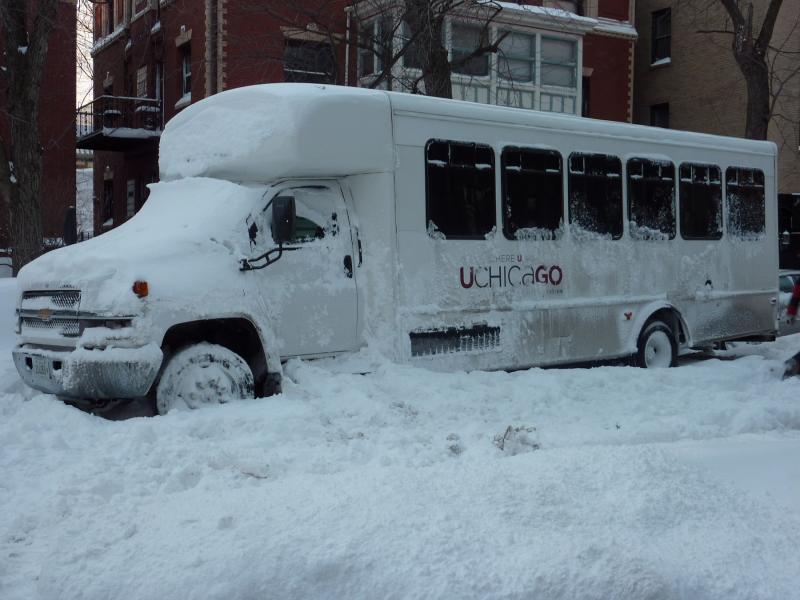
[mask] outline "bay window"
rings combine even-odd
[[[472,56],[478,49],[488,46],[487,27],[470,26],[458,23],[452,23],[452,56],[451,61],[453,73],[474,76],[489,76],[489,57],[488,53]]]
[[[501,79],[509,81],[533,83],[535,79],[536,47],[536,36],[507,32],[504,38],[500,41],[497,62],[498,75]]]
[[[576,52],[577,44],[573,41],[546,37],[542,37],[541,44],[541,52],[542,56],[541,65],[542,72],[541,85],[550,85],[571,88],[575,88],[576,84],[577,59]]]
[[[536,109],[544,111],[574,114],[578,111],[578,66],[579,60],[578,43],[575,39],[557,38],[536,33],[526,34],[514,31],[499,31],[499,48],[496,60],[497,82],[495,102],[501,105]]]
[[[532,29],[511,29],[492,24],[450,20],[443,29],[444,46],[448,51],[452,76],[452,91],[454,99],[570,114],[581,114],[580,72],[582,59],[580,36],[567,34],[561,37],[556,34]],[[424,83],[420,75],[427,58],[423,40],[417,37],[407,22],[397,23],[396,32],[390,19],[365,22],[359,28],[358,73],[363,85],[369,85],[395,55],[400,57],[386,78],[386,89],[392,89],[394,81],[398,84],[395,89],[413,89],[419,86],[424,92]],[[497,44],[497,52],[488,51],[492,44]]]

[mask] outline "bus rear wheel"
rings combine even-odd
[[[639,336],[637,344],[637,351],[634,362],[638,366],[644,368],[664,368],[676,366],[677,360],[677,344],[674,333],[668,325],[661,321],[655,320],[646,324]]]

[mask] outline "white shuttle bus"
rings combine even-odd
[[[280,382],[281,362],[292,357],[327,357],[372,345],[386,357],[433,369],[508,369],[632,357],[641,367],[672,367],[680,353],[724,341],[774,339],[778,272],[775,144],[380,91],[296,84],[273,84],[225,91],[186,108],[167,125],[160,143],[161,182],[153,185],[145,207],[125,224],[97,238],[46,254],[21,270],[17,346],[13,353],[17,369],[28,385],[67,399],[93,402],[150,396],[159,411],[269,393]]]

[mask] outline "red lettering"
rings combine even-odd
[[[460,267],[460,282],[463,288],[467,289],[472,287],[475,281],[475,277],[474,268],[472,267],[469,268],[469,280],[467,283],[464,278],[464,267]]]

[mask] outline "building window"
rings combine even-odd
[[[634,239],[649,240],[674,239],[676,230],[675,217],[675,190],[674,165],[668,161],[634,158],[627,162],[628,180],[628,215],[630,223],[631,235]]]
[[[147,82],[148,69],[146,64],[137,70],[136,79],[136,85],[137,97],[142,98],[147,98],[148,96]]]
[[[191,61],[191,48],[189,43],[185,43],[181,47],[181,94],[182,98],[191,99],[191,72],[192,68]]]
[[[155,64],[154,98],[159,101],[162,99],[163,73],[163,64],[159,62]]]
[[[113,184],[113,179],[105,179],[103,187],[103,210],[104,226],[109,226],[113,224],[114,191]]]
[[[570,88],[576,88],[577,56],[577,45],[574,41],[552,38],[542,37],[541,44],[541,52],[542,56],[541,63],[541,84]]]
[[[760,239],[765,231],[765,183],[763,171],[756,169],[731,167],[726,170],[726,201],[728,217],[728,229],[731,234],[742,239]]]
[[[544,0],[543,6],[550,8],[555,8],[578,14],[583,14],[583,0]]]
[[[621,238],[623,229],[622,184],[622,172],[621,161],[618,157],[610,155],[572,153],[569,158],[568,188],[569,192],[569,219],[571,224],[583,231],[595,233],[615,239]]]
[[[465,75],[483,77],[489,75],[489,56],[486,52],[477,56],[472,56],[476,50],[488,46],[487,27],[475,27],[453,22],[451,33],[452,42],[451,59],[453,73]]]
[[[680,166],[679,173],[680,182],[679,187],[680,216],[681,236],[685,239],[715,240],[722,238],[722,188],[720,168],[716,166],[684,163]]]
[[[563,215],[563,193],[562,158],[558,152],[550,150],[538,150],[509,147],[503,149],[501,160],[503,198],[502,202],[503,226],[504,236],[509,239],[558,239],[561,230]]]
[[[114,16],[113,23],[114,21],[114,29],[116,29],[123,24],[125,15],[125,4],[124,0],[113,0],[114,6],[113,16]]]
[[[669,128],[669,103],[663,103],[661,104],[651,105],[650,110],[650,125],[656,127]]]
[[[130,218],[134,215],[136,208],[136,180],[127,180],[126,199],[126,218]]]
[[[504,80],[522,83],[533,83],[535,79],[536,53],[536,36],[520,34],[511,32],[504,32],[505,37],[499,42],[498,61],[498,76]]]
[[[110,35],[114,30],[114,12],[115,4],[114,0],[107,0],[101,7],[101,35]]]
[[[426,147],[426,216],[427,228],[431,236],[452,239],[484,239],[495,228],[495,190],[494,153],[490,146],[471,143],[431,140]]]
[[[359,30],[359,48],[358,52],[359,62],[359,75],[361,77],[373,74],[375,71],[375,50],[376,46],[375,31],[376,22],[368,22]]]
[[[359,76],[362,77],[380,73],[392,62],[392,40],[393,32],[391,18],[381,18],[363,25],[359,34]]]
[[[666,8],[652,13],[651,52],[651,64],[665,64],[669,62],[671,57],[671,8]]]
[[[327,83],[335,83],[334,70],[334,58],[330,44],[322,42],[312,42],[300,40],[287,39],[284,48],[284,80],[288,82]]]
[[[578,45],[575,40],[563,39],[505,31],[500,33],[499,50],[497,64],[498,75],[497,80],[496,103],[502,105],[531,108],[547,111],[575,114],[579,108],[577,98]]]
[[[419,42],[419,36],[413,37],[410,26],[404,22],[402,26],[401,44],[402,59],[403,67],[410,69],[421,69],[423,62],[423,55],[421,46]]]

